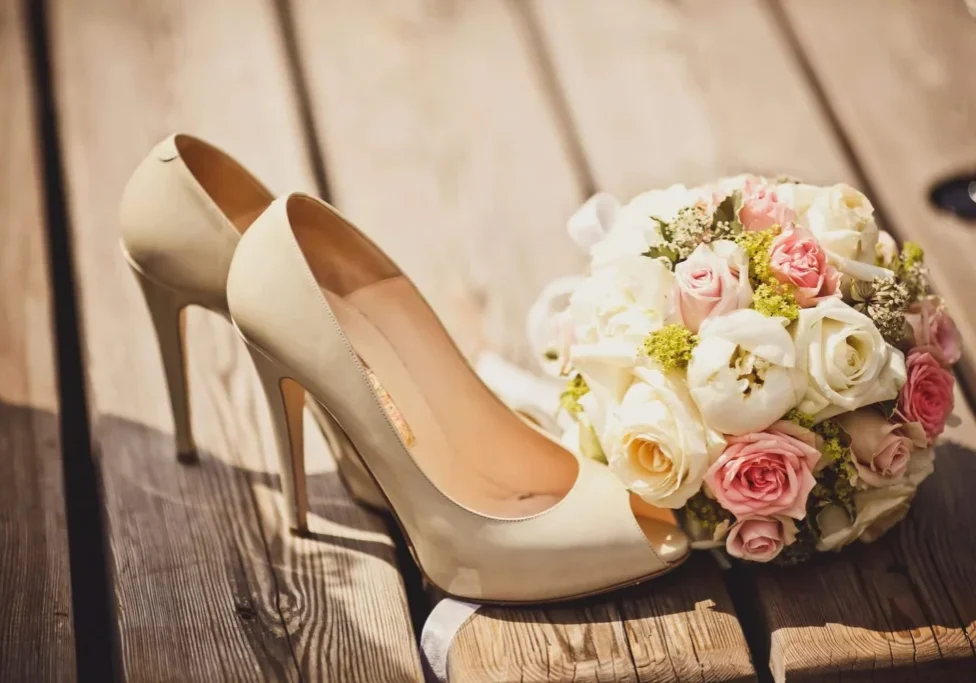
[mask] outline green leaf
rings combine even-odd
[[[712,229],[717,235],[723,237],[736,234],[742,231],[743,227],[738,218],[738,213],[742,206],[743,200],[741,190],[734,190],[718,205],[713,216]]]

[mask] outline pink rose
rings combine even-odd
[[[907,420],[918,422],[922,425],[930,445],[941,434],[953,407],[954,399],[953,391],[954,385],[954,376],[944,368],[936,357],[939,351],[930,347],[917,347],[910,352],[906,360],[907,380],[900,390],[897,401],[898,412]]]
[[[791,544],[795,540],[796,530],[795,524],[791,519],[761,516],[746,516],[738,519],[729,531],[726,541],[726,550],[731,556],[757,562],[768,562],[778,556],[784,547]]]
[[[745,253],[732,241],[720,240],[710,244],[700,244],[688,258],[675,266],[675,289],[679,312],[683,323],[693,332],[697,333],[703,321],[710,317],[721,315],[749,305],[752,293],[748,278]]]
[[[920,346],[934,346],[939,349],[946,365],[953,365],[960,360],[962,354],[961,347],[961,336],[939,297],[935,296],[929,296],[917,303],[913,304],[906,317],[914,332],[915,343]]]
[[[805,229],[790,224],[773,241],[770,254],[772,272],[780,283],[796,285],[796,298],[801,307],[811,307],[828,297],[840,297],[839,287],[840,273],[832,266],[828,264],[826,254],[812,234]]]
[[[762,432],[727,437],[727,448],[706,473],[705,480],[718,502],[736,516],[781,514],[800,519],[805,518],[807,498],[815,483],[812,473],[821,456],[816,446],[816,438],[813,433],[791,422],[780,420]]]
[[[927,447],[927,437],[921,425],[916,422],[903,423],[891,422],[878,410],[870,407],[839,415],[835,418],[850,438],[855,465],[861,480],[870,486],[879,487],[902,481],[914,450]]]
[[[763,231],[776,225],[783,226],[796,220],[796,214],[794,210],[781,200],[775,189],[763,186],[751,181],[746,183],[744,190],[744,200],[739,212],[739,219],[746,231]]]

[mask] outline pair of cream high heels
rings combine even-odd
[[[547,602],[586,596],[651,579],[687,559],[690,544],[669,512],[650,507],[629,492],[604,465],[577,458],[503,405],[472,371],[422,296],[386,255],[326,202],[297,192],[277,199],[241,165],[213,146],[187,135],[174,135],[158,144],[135,172],[124,193],[121,210],[122,248],[143,290],[157,333],[173,410],[177,447],[184,458],[194,451],[187,399],[181,310],[197,304],[228,316],[248,346],[270,405],[290,526],[305,530],[307,505],[302,437],[303,408],[307,391],[314,413],[338,447],[344,479],[357,499],[392,510],[425,577],[447,594],[480,602]]]

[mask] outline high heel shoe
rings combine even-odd
[[[240,237],[275,197],[238,162],[214,146],[188,135],[176,134],[158,143],[135,171],[123,194],[120,211],[122,250],[143,292],[157,334],[173,416],[178,459],[183,463],[197,460],[188,401],[182,310],[190,305],[200,305],[227,317],[226,279],[231,259]],[[365,504],[381,508],[386,505],[368,473],[326,412],[313,409],[338,461],[340,475],[353,495]]]
[[[280,459],[289,479],[285,488],[293,526],[302,529],[306,518],[299,395],[302,388],[330,414],[362,458],[402,529],[417,563],[431,583],[452,596],[483,602],[547,602],[586,596],[647,580],[671,569],[688,557],[690,543],[667,512],[645,506],[602,464],[579,459],[514,414],[488,390],[465,361],[426,302],[393,262],[328,204],[306,195],[296,194],[276,200],[242,237],[228,275],[227,296],[233,322],[251,350],[270,401]]]

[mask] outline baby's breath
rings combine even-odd
[[[906,332],[906,313],[911,300],[911,295],[908,285],[893,278],[876,277],[871,281],[855,281],[850,290],[850,295],[854,302],[853,307],[870,318],[888,343],[896,345],[904,340]]]
[[[687,259],[698,245],[708,241],[710,237],[709,232],[712,221],[712,217],[701,203],[682,208],[675,219],[670,225],[670,244],[676,253],[679,260]]]

